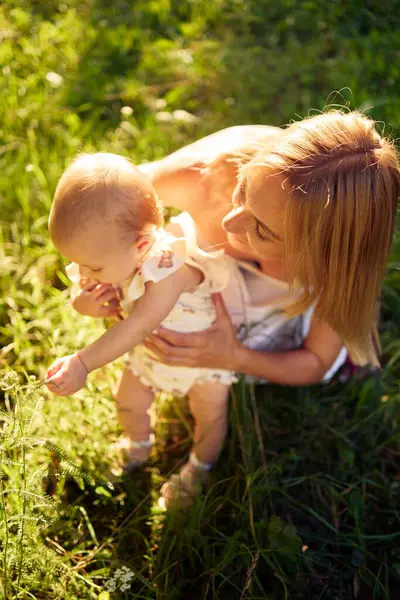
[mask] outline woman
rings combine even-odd
[[[393,145],[377,133],[373,121],[355,112],[330,111],[292,124],[286,130],[264,126],[243,126],[226,129],[191,144],[163,159],[140,167],[151,179],[163,203],[189,213],[195,223],[200,244],[205,248],[223,247],[226,253],[236,260],[236,275],[223,298],[215,297],[218,318],[207,332],[184,334],[161,330],[146,343],[164,363],[227,369],[286,385],[306,385],[329,379],[346,358],[345,346],[355,362],[378,364],[374,341],[376,330],[376,309],[386,262],[394,231],[397,198],[400,192],[399,161]],[[81,312],[95,316],[111,315],[116,306],[115,298],[107,309],[103,304],[112,297],[110,291],[100,294],[89,288],[75,298],[74,305]],[[124,374],[120,391],[129,389],[129,375]],[[183,217],[182,227],[190,226],[190,218]]]

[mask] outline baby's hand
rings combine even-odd
[[[105,283],[101,283],[91,280],[81,280],[80,288],[77,291],[72,301],[74,308],[81,314],[93,317],[101,318],[105,318],[119,315],[121,311],[118,294],[113,285]]]
[[[72,395],[84,386],[88,373],[83,363],[77,355],[76,353],[56,360],[50,367],[47,372],[45,382],[49,390],[60,396]]]

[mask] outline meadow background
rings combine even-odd
[[[165,515],[157,504],[159,486],[182,459],[190,444],[191,424],[185,406],[162,396],[156,406],[158,442],[149,465],[133,477],[109,481],[117,460],[110,449],[119,432],[111,393],[121,368],[120,363],[92,375],[86,389],[72,398],[56,399],[39,386],[46,369],[55,357],[71,352],[101,332],[102,324],[75,314],[69,306],[64,262],[49,242],[45,225],[56,182],[68,161],[80,150],[123,153],[138,162],[156,159],[184,144],[223,127],[247,123],[281,125],[333,103],[361,109],[381,123],[382,129],[396,139],[400,125],[400,6],[398,0],[319,0],[113,0],[7,0],[0,7],[0,372],[3,380],[0,401],[0,592],[1,598],[72,599],[333,600],[400,599],[400,443],[400,300],[399,241],[393,252],[383,292],[381,335],[384,368],[380,377],[302,389],[237,384],[232,394],[229,437],[213,477],[213,485],[187,515]]]

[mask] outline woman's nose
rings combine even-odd
[[[230,233],[241,233],[246,231],[249,222],[252,216],[245,210],[245,208],[240,206],[232,210],[223,218],[222,223],[223,228]]]

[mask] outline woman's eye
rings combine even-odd
[[[91,268],[91,270],[93,273],[97,273],[101,271],[103,269],[101,268]]]
[[[261,223],[257,221],[256,223],[255,230],[256,235],[259,239],[264,241],[272,239],[269,233],[263,227]]]

